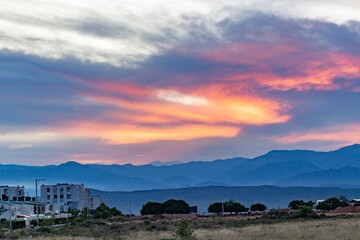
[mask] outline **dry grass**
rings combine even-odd
[[[312,220],[295,221],[272,223],[260,223],[241,225],[238,224],[239,220],[233,219],[224,220],[214,219],[198,219],[193,221],[191,225],[198,240],[215,240],[219,239],[228,240],[256,240],[260,239],[271,240],[300,240],[315,239],[320,240],[357,239],[360,234],[360,218],[355,217],[351,218],[332,218]],[[40,237],[33,237],[32,240],[86,240],[109,239],[131,239],[148,240],[171,239],[175,239],[173,226],[163,231],[147,231],[139,226],[136,230],[124,232],[119,232],[115,235],[105,236],[93,238],[91,237],[73,237],[69,236],[65,237],[58,236]],[[150,222],[154,225],[161,222]],[[25,240],[30,238],[21,238]]]
[[[277,240],[289,240],[287,239],[296,240],[302,240],[313,239],[322,240],[357,239],[360,234],[360,218],[352,218],[350,219],[337,219],[315,220],[300,222],[287,222],[272,224],[262,224],[252,225],[241,228],[232,228],[216,230],[214,229],[201,229],[194,231],[199,240],[203,239],[210,240],[220,239],[233,240],[256,240],[260,239]]]

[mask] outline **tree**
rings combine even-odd
[[[164,209],[166,214],[186,214],[190,213],[190,207],[184,200],[180,200],[170,199],[163,203]]]
[[[189,227],[188,222],[184,220],[180,220],[177,226],[176,232],[175,232],[178,237],[182,240],[195,240],[196,238],[196,237],[193,232]]]
[[[327,211],[333,210],[339,207],[342,207],[349,206],[349,203],[346,201],[339,199],[335,197],[334,197],[326,199],[324,202],[320,202],[316,207],[316,209],[323,210],[329,210]]]
[[[230,200],[228,201],[223,203],[221,202],[216,202],[209,205],[208,210],[209,213],[217,213],[217,214],[221,213],[223,209],[222,209],[224,206],[224,212],[231,212],[229,213],[235,212],[235,213],[247,211],[248,209],[243,205],[241,203],[234,200]]]
[[[247,208],[239,202],[238,202],[234,200],[230,200],[224,203],[224,211],[226,212],[230,212],[230,213],[234,212],[237,213],[241,212],[248,211],[248,208]]]
[[[211,213],[216,213],[218,214],[222,212],[222,202],[216,202],[211,204],[210,204],[208,208],[208,212]]]
[[[261,203],[257,203],[252,205],[251,204],[250,210],[253,211],[265,211],[267,209],[266,205],[265,205]]]
[[[165,211],[164,207],[162,203],[154,202],[149,201],[142,206],[141,211],[141,215],[150,215],[163,214]]]
[[[80,213],[80,210],[73,208],[69,207],[68,209],[68,213],[70,213],[72,217],[78,217]]]
[[[95,219],[105,219],[116,216],[121,216],[122,214],[122,212],[115,208],[116,207],[110,208],[106,205],[103,202],[100,206],[93,211],[93,215]]]
[[[298,210],[300,206],[307,206],[312,208],[314,204],[312,201],[305,202],[302,200],[294,200],[289,203],[288,207],[293,210]]]

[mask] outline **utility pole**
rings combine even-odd
[[[222,215],[224,218],[224,201],[222,201]]]
[[[129,200],[129,211],[130,219],[132,216],[131,204],[131,200]]]
[[[12,219],[11,204],[10,197],[8,197],[9,212],[9,226],[11,232],[12,230]]]
[[[39,206],[38,201],[38,184],[40,181],[44,181],[46,179],[35,179],[36,195],[36,205],[37,221],[37,225],[39,225],[39,208],[38,204]]]

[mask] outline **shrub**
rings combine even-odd
[[[300,205],[302,206],[298,206],[300,207],[298,208],[300,217],[307,217],[311,215],[312,215],[313,212],[312,207],[304,205]]]
[[[176,230],[176,236],[180,238],[182,240],[195,240],[196,238],[196,237],[193,232],[189,227],[188,222],[184,220],[181,220],[178,224]]]
[[[99,207],[94,210],[93,213],[95,219],[105,219],[116,216],[120,216],[123,214],[119,210],[113,207],[114,208],[110,208],[103,203],[99,206]]]

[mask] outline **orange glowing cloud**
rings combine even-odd
[[[68,133],[79,136],[100,138],[107,144],[128,144],[167,140],[186,140],[213,137],[222,137],[229,138],[237,136],[241,130],[241,126],[245,124],[261,125],[287,122],[291,117],[284,112],[291,106],[287,104],[253,95],[244,94],[232,88],[233,84],[215,84],[192,89],[171,88],[167,89],[143,89],[139,86],[117,83],[110,83],[99,87],[100,91],[92,94],[86,93],[86,97],[97,103],[112,106],[111,110],[105,111],[100,120],[84,121],[69,124],[72,130]]]
[[[281,136],[274,138],[275,141],[284,144],[292,144],[301,142],[314,141],[324,141],[337,143],[344,144],[352,144],[355,142],[360,142],[360,124],[356,123],[357,124],[344,125],[334,126],[320,129],[309,132],[301,133],[291,133],[287,135]]]
[[[174,90],[154,90],[151,94],[142,96],[138,101],[131,101],[116,97],[101,95],[91,95],[90,98],[101,103],[115,106],[130,111],[126,113],[116,112],[107,113],[112,117],[117,116],[121,116],[133,119],[137,117],[139,121],[144,122],[147,118],[152,123],[157,122],[162,123],[166,122],[189,121],[211,124],[218,123],[245,124],[261,124],[280,123],[289,120],[290,116],[283,114],[289,107],[289,105],[256,96],[251,96],[241,93],[237,93],[242,95],[237,95],[231,92],[231,83],[229,86],[218,84],[211,86],[207,86],[200,89],[195,89],[185,93]]]
[[[100,138],[107,144],[126,144],[143,143],[155,141],[170,140],[185,140],[209,137],[235,137],[240,131],[239,127],[223,126],[198,125],[192,124],[170,127],[149,127],[133,125],[112,125],[93,122],[84,122],[75,124],[74,128],[75,129],[68,133],[83,137],[95,137]]]

